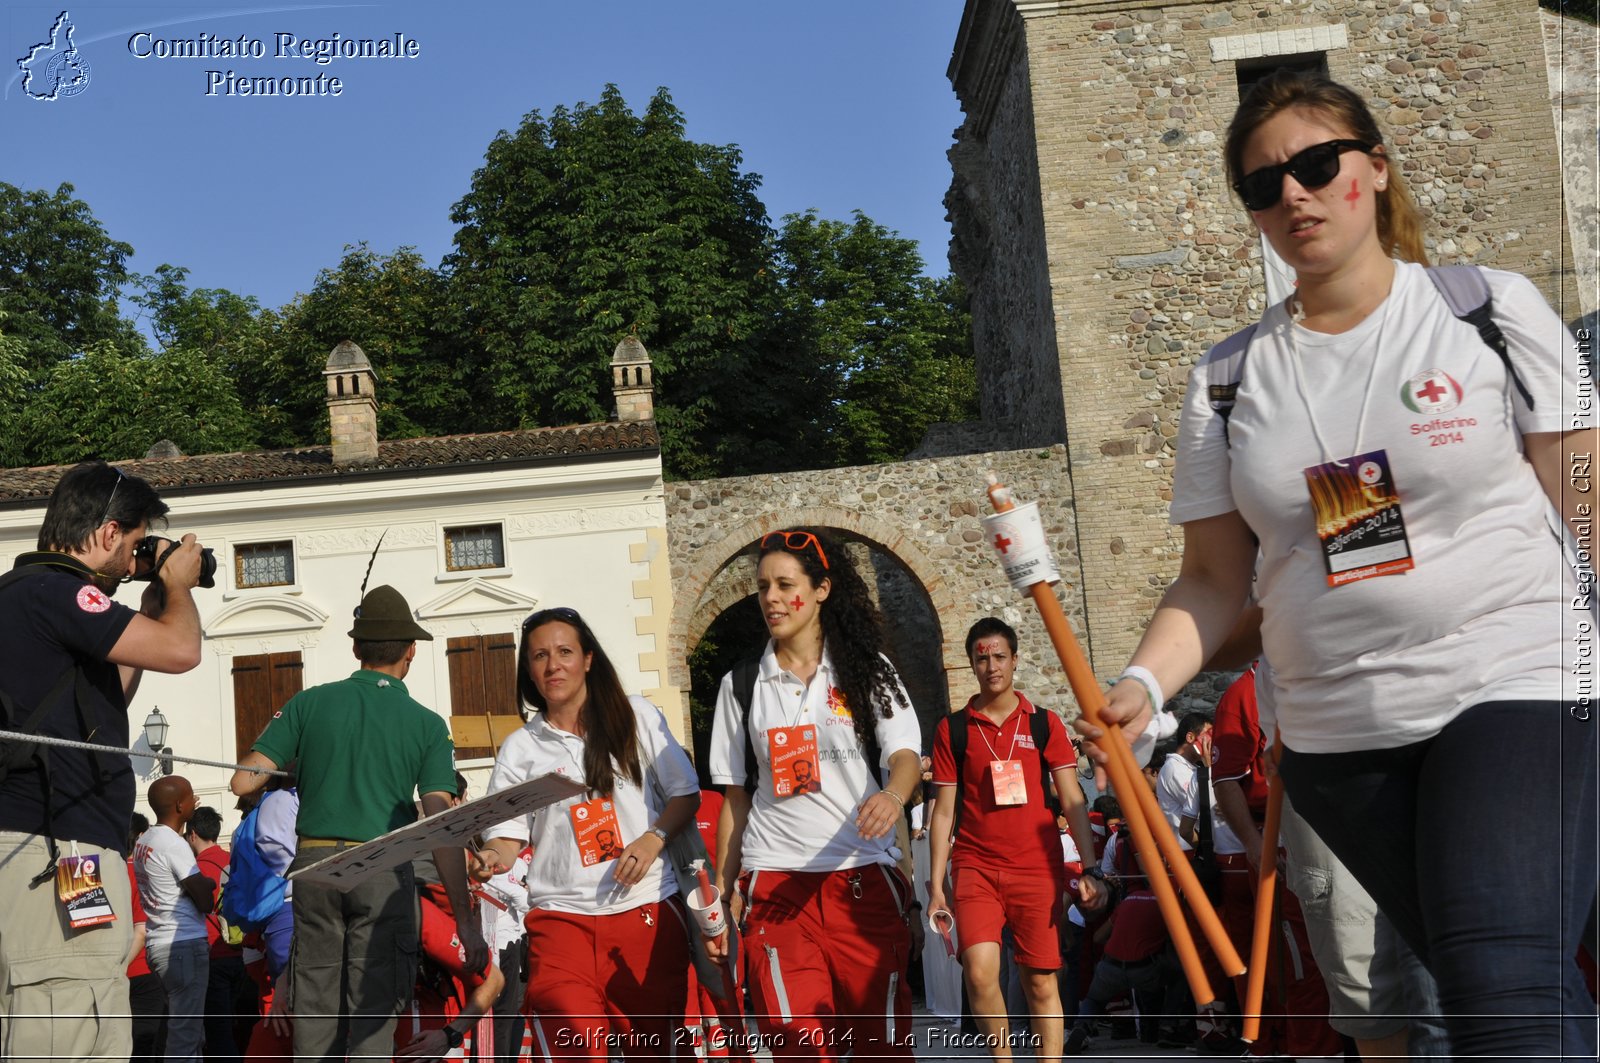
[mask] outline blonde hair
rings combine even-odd
[[[1347,130],[1353,138],[1375,145],[1374,154],[1381,150],[1388,163],[1386,186],[1375,193],[1377,236],[1385,254],[1418,264],[1429,264],[1422,237],[1422,217],[1401,174],[1396,160],[1389,156],[1374,116],[1359,95],[1345,86],[1319,74],[1282,69],[1259,81],[1245,96],[1230,123],[1225,142],[1225,161],[1230,187],[1243,177],[1242,155],[1249,138],[1261,125],[1285,110],[1298,109],[1311,112]]]

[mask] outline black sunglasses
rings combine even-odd
[[[1233,186],[1248,210],[1264,211],[1278,204],[1282,196],[1283,176],[1288,173],[1306,190],[1315,190],[1324,187],[1337,177],[1341,167],[1340,156],[1347,151],[1373,152],[1375,145],[1353,139],[1335,139],[1305,148],[1283,163],[1259,168],[1246,175]]]
[[[535,627],[554,620],[568,623],[577,626],[582,625],[582,620],[580,616],[575,610],[565,607],[556,607],[539,610],[533,613],[522,623],[522,629],[524,633]]]
[[[112,506],[118,489],[125,476],[119,469],[113,467],[116,477],[112,490],[108,496],[104,510],[100,519],[96,526],[96,529],[105,525],[109,520]]]

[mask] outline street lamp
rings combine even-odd
[[[172,771],[171,749],[165,745],[169,729],[169,722],[156,706],[144,722],[143,728],[147,743],[153,754],[158,760],[161,776],[170,775]]]

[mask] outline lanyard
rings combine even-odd
[[[1020,729],[1021,718],[1023,714],[1019,705],[1018,710],[1012,714],[1013,718],[1018,723],[1013,728],[1010,747],[1008,749],[1008,756],[1003,759],[1007,762],[1012,760]],[[977,731],[991,754],[991,759],[995,761],[1002,760],[980,726]]]
[[[1307,396],[1295,332],[1306,315],[1298,294],[1291,296],[1290,321],[1287,332],[1291,357],[1290,366],[1297,393],[1306,409],[1309,424],[1325,463],[1331,462],[1344,468],[1348,463],[1335,458],[1324,439],[1317,421],[1313,405]],[[1366,415],[1372,394],[1378,366],[1381,361],[1381,347],[1382,339],[1396,295],[1393,284],[1384,302],[1383,311],[1374,340],[1374,354],[1357,420],[1354,448],[1349,453],[1356,456],[1362,453],[1361,443]]]

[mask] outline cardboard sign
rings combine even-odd
[[[466,844],[472,837],[500,823],[536,812],[548,805],[585,793],[583,782],[550,773],[487,796],[477,798],[359,845],[336,853],[323,860],[289,874],[291,879],[332,886],[344,893],[376,874],[430,854],[434,848]]]

